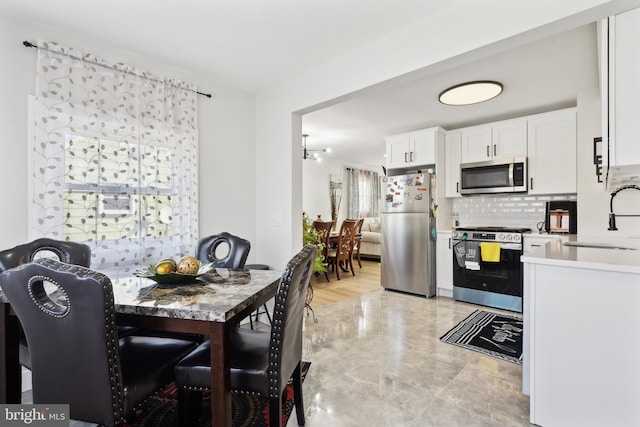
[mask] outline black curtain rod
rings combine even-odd
[[[81,60],[85,62],[105,68],[110,69],[114,69],[112,67],[91,61],[86,60],[82,58],[79,58],[69,54],[62,54],[77,60]],[[46,51],[61,54],[60,52],[54,52],[49,49],[41,47],[32,43],[28,41],[23,41],[23,46],[30,48],[42,49]],[[148,77],[140,76],[132,72],[126,72],[126,73],[137,77],[142,78],[149,80],[158,82],[159,81]],[[207,93],[200,92],[196,90],[194,91],[198,94],[211,99],[212,95]]]

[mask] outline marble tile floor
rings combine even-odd
[[[316,309],[317,324],[306,316],[302,358],[313,363],[303,385],[306,427],[406,426],[411,427],[444,426],[529,426],[529,398],[521,393],[522,367],[468,350],[440,342],[438,338],[478,308],[500,312],[496,310],[442,298],[427,299],[381,289]],[[295,411],[286,426],[297,426]],[[30,401],[30,390],[23,394],[24,402]],[[71,426],[76,427],[91,425],[72,421]]]
[[[313,362],[303,386],[306,420],[307,427],[406,426],[529,426],[529,398],[521,393],[522,367],[441,342],[440,337],[477,308],[500,311],[442,298],[427,299],[382,289],[316,309],[317,324],[306,318],[303,359]],[[298,425],[294,415],[287,426]]]

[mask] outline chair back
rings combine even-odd
[[[326,260],[329,244],[329,240],[331,229],[334,221],[321,221],[313,220],[312,225],[316,231],[320,234],[321,243],[323,244],[323,260]]]
[[[70,418],[108,425],[120,422],[124,414],[124,396],[116,330],[116,314],[111,282],[107,276],[83,267],[64,263],[52,259],[44,258],[0,273],[0,286],[18,317],[24,330],[31,355],[33,395],[33,402],[39,404],[70,404]]]
[[[225,232],[203,238],[198,242],[196,256],[201,262],[206,263],[213,262],[216,268],[243,269],[249,254],[251,246],[249,241],[226,232]],[[228,250],[225,256],[218,257],[216,252],[221,245],[227,246]]]
[[[351,255],[353,250],[354,240],[356,232],[356,227],[358,220],[352,219],[345,219],[342,223],[339,234],[337,244],[337,256],[338,260],[349,259]]]
[[[356,225],[354,235],[354,246],[355,248],[359,248],[360,243],[361,239],[362,230],[364,219],[365,218],[359,218],[356,223]]]
[[[312,273],[316,252],[316,246],[308,244],[289,261],[280,281],[275,299],[269,350],[269,366],[267,370],[270,398],[277,398],[284,388],[292,374],[302,359],[303,314],[307,291]]]
[[[69,264],[74,264],[86,267],[90,266],[91,251],[90,247],[83,243],[57,240],[46,238],[40,238],[28,243],[16,246],[10,249],[0,251],[0,272],[7,270],[32,261],[39,255],[46,256],[53,253],[59,261]]]

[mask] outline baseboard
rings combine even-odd
[[[453,298],[453,291],[452,289],[438,288],[437,290],[437,294],[440,298],[441,297]]]

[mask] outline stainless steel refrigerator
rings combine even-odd
[[[434,207],[432,200],[432,189],[436,180],[433,175],[428,173],[416,173],[396,176],[381,177],[381,285],[385,288],[430,297],[435,295],[435,254],[436,248]]]

